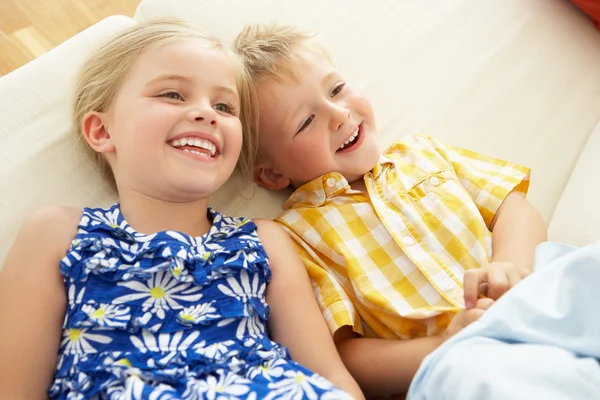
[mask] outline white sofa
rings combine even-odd
[[[74,149],[69,116],[72,77],[96,44],[134,22],[158,17],[177,16],[195,22],[228,44],[246,22],[294,23],[319,33],[319,39],[329,48],[338,66],[370,96],[376,112],[381,139],[385,143],[416,132],[425,132],[446,142],[532,166],[533,172],[529,198],[549,224],[550,239],[580,245],[600,239],[600,97],[600,35],[586,18],[566,0],[454,0],[446,3],[433,0],[327,0],[170,0],[143,0],[134,18],[109,17],[34,61],[0,79],[0,264],[4,258],[24,215],[43,204],[104,205],[114,201],[90,164]],[[251,201],[238,194],[235,184],[227,186],[212,204],[227,213],[273,217],[280,209],[282,196],[257,189]]]

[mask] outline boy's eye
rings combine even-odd
[[[227,113],[234,115],[235,115],[235,110],[229,105],[225,103],[219,103],[217,104],[216,104],[212,107],[217,111]]]
[[[345,85],[345,83],[341,83],[332,90],[331,95],[332,98],[339,94],[343,89]]]
[[[167,98],[182,101],[184,101],[184,99],[182,95],[177,92],[173,91],[172,91],[161,94],[159,97]]]
[[[299,133],[306,129],[311,123],[314,119],[314,115],[311,115],[303,124],[297,133]]]

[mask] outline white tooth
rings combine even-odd
[[[172,142],[172,146],[174,147],[178,147],[179,145],[179,140],[176,140]]]
[[[189,143],[187,139],[185,138],[181,138],[183,139],[180,139],[181,146],[184,146],[188,144]]]

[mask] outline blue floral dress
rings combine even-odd
[[[227,217],[213,210],[208,211],[213,223],[208,233],[201,237],[193,237],[173,231],[145,234],[138,233],[127,224],[117,204],[108,209],[84,209],[78,232],[60,266],[68,296],[68,303],[55,378],[49,392],[51,399],[281,399],[340,399],[349,397],[326,380],[292,361],[284,347],[270,340],[266,327],[268,312],[265,293],[271,273],[265,251],[256,233],[256,225],[249,219]]]

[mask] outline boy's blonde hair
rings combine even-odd
[[[237,37],[234,43],[234,51],[240,55],[255,84],[259,85],[267,80],[274,79],[281,81],[289,81],[298,82],[298,65],[303,59],[300,52],[305,51],[322,56],[331,61],[328,53],[324,47],[314,40],[315,35],[301,30],[293,26],[275,25],[256,25],[247,25]]]
[[[199,40],[205,42],[210,47],[221,50],[228,55],[239,69],[237,84],[241,104],[240,117],[244,134],[244,145],[235,170],[240,174],[250,174],[257,146],[255,134],[257,119],[254,103],[253,86],[242,62],[233,52],[222,45],[218,40],[203,33],[193,26],[177,19],[162,19],[137,24],[116,35],[96,50],[83,66],[76,83],[72,116],[78,140],[84,150],[95,162],[101,175],[116,192],[116,184],[112,170],[102,154],[95,152],[87,143],[83,136],[82,127],[83,119],[88,112],[104,112],[110,108],[119,89],[142,52],[172,42],[191,40]]]
[[[234,43],[234,51],[241,57],[254,85],[255,89],[265,82],[273,80],[280,82],[298,83],[301,70],[299,66],[303,60],[301,52],[309,52],[323,57],[331,63],[331,58],[324,47],[314,40],[315,35],[301,30],[293,26],[275,25],[255,25],[247,25],[237,37]],[[266,153],[265,145],[260,140],[260,136],[257,131],[253,136],[259,138],[258,145],[257,158],[263,158]],[[258,123],[256,127],[258,131]]]

